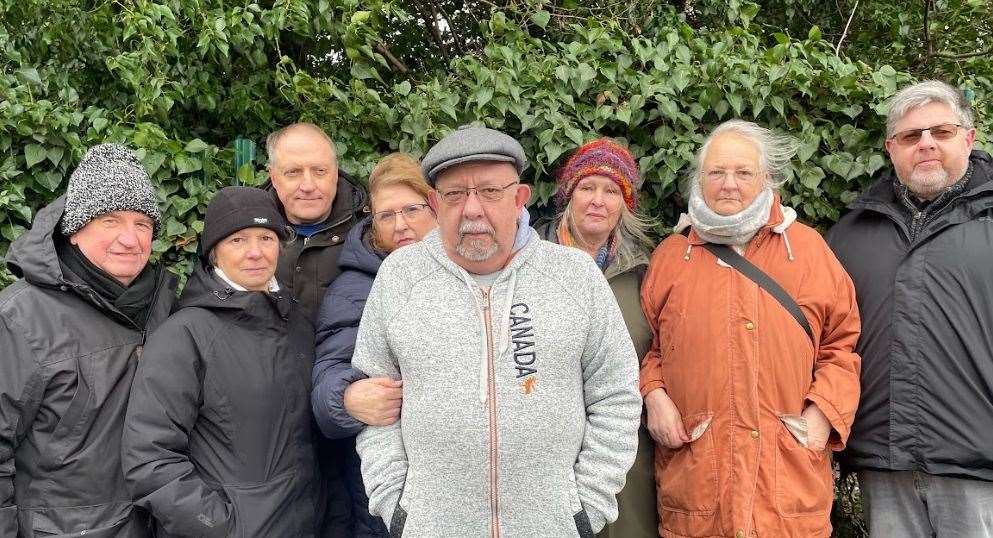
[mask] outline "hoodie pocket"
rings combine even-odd
[[[397,506],[396,506],[390,523],[389,534],[390,538],[401,538],[403,534],[405,524],[407,517],[407,513],[398,501]]]
[[[584,509],[574,515],[575,525],[580,538],[594,538],[594,535],[588,515]]]
[[[130,502],[119,502],[92,506],[37,509],[28,510],[31,530],[35,536],[49,538],[65,538],[82,536],[86,537],[105,538],[116,537],[128,524],[133,508]]]
[[[713,413],[697,413],[683,418],[684,427],[692,440],[675,451],[659,446],[658,454],[662,467],[659,489],[659,500],[664,509],[676,512],[701,515],[709,515],[715,511],[718,488],[718,468],[711,426],[713,418]]]

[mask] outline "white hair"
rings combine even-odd
[[[970,129],[974,126],[973,114],[970,104],[959,90],[941,81],[929,80],[906,87],[891,98],[888,108],[886,124],[886,133],[887,139],[894,134],[895,126],[907,113],[914,109],[933,103],[940,103],[946,105],[954,112],[963,128]]]
[[[733,119],[720,124],[708,135],[697,154],[695,161],[688,175],[688,180],[702,182],[703,178],[702,171],[704,161],[714,139],[719,135],[727,133],[735,133],[745,138],[755,144],[759,151],[759,164],[761,171],[765,173],[768,188],[776,189],[786,181],[785,172],[791,160],[799,148],[799,142],[791,136],[776,133],[755,123],[738,119]]]

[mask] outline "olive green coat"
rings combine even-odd
[[[658,537],[658,519],[654,464],[654,443],[643,423],[639,431],[639,445],[635,461],[627,476],[624,488],[617,496],[619,514],[617,521],[607,526],[598,534],[596,538],[635,538]],[[640,302],[640,287],[649,262],[648,253],[644,253],[631,263],[622,265],[617,263],[608,266],[604,274],[615,296],[640,361],[648,352],[652,339],[651,329],[643,313]],[[559,222],[547,220],[536,224],[535,228],[541,237],[552,242],[558,242],[556,231]]]

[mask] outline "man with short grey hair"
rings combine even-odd
[[[857,472],[872,537],[936,536],[993,537],[993,272],[993,158],[973,148],[976,135],[970,107],[959,91],[939,81],[926,81],[901,90],[890,102],[885,146],[894,167],[848,207],[852,210],[830,230],[827,239],[854,281],[864,327],[856,350],[862,357],[862,398],[842,465]]]
[[[421,537],[454,536],[474,537],[589,536],[617,517],[616,496],[634,459],[641,409],[637,385],[637,359],[616,301],[600,270],[586,253],[541,240],[529,224],[525,207],[531,189],[519,181],[527,162],[520,144],[508,135],[488,128],[462,128],[446,136],[427,153],[421,166],[434,190],[428,199],[438,218],[439,228],[417,244],[398,249],[383,262],[366,304],[351,363],[368,374],[403,380],[403,411],[399,423],[366,428],[357,439],[371,513],[384,518],[393,536]]]

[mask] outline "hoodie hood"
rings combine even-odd
[[[353,270],[369,275],[374,278],[387,254],[379,251],[372,247],[368,240],[368,232],[372,225],[372,217],[368,216],[350,229],[338,259],[338,266],[340,271]]]
[[[38,212],[30,229],[12,242],[5,259],[8,268],[15,276],[23,278],[30,284],[47,287],[56,287],[66,283],[57,254],[54,237],[55,231],[64,212],[65,196],[61,196]]]

